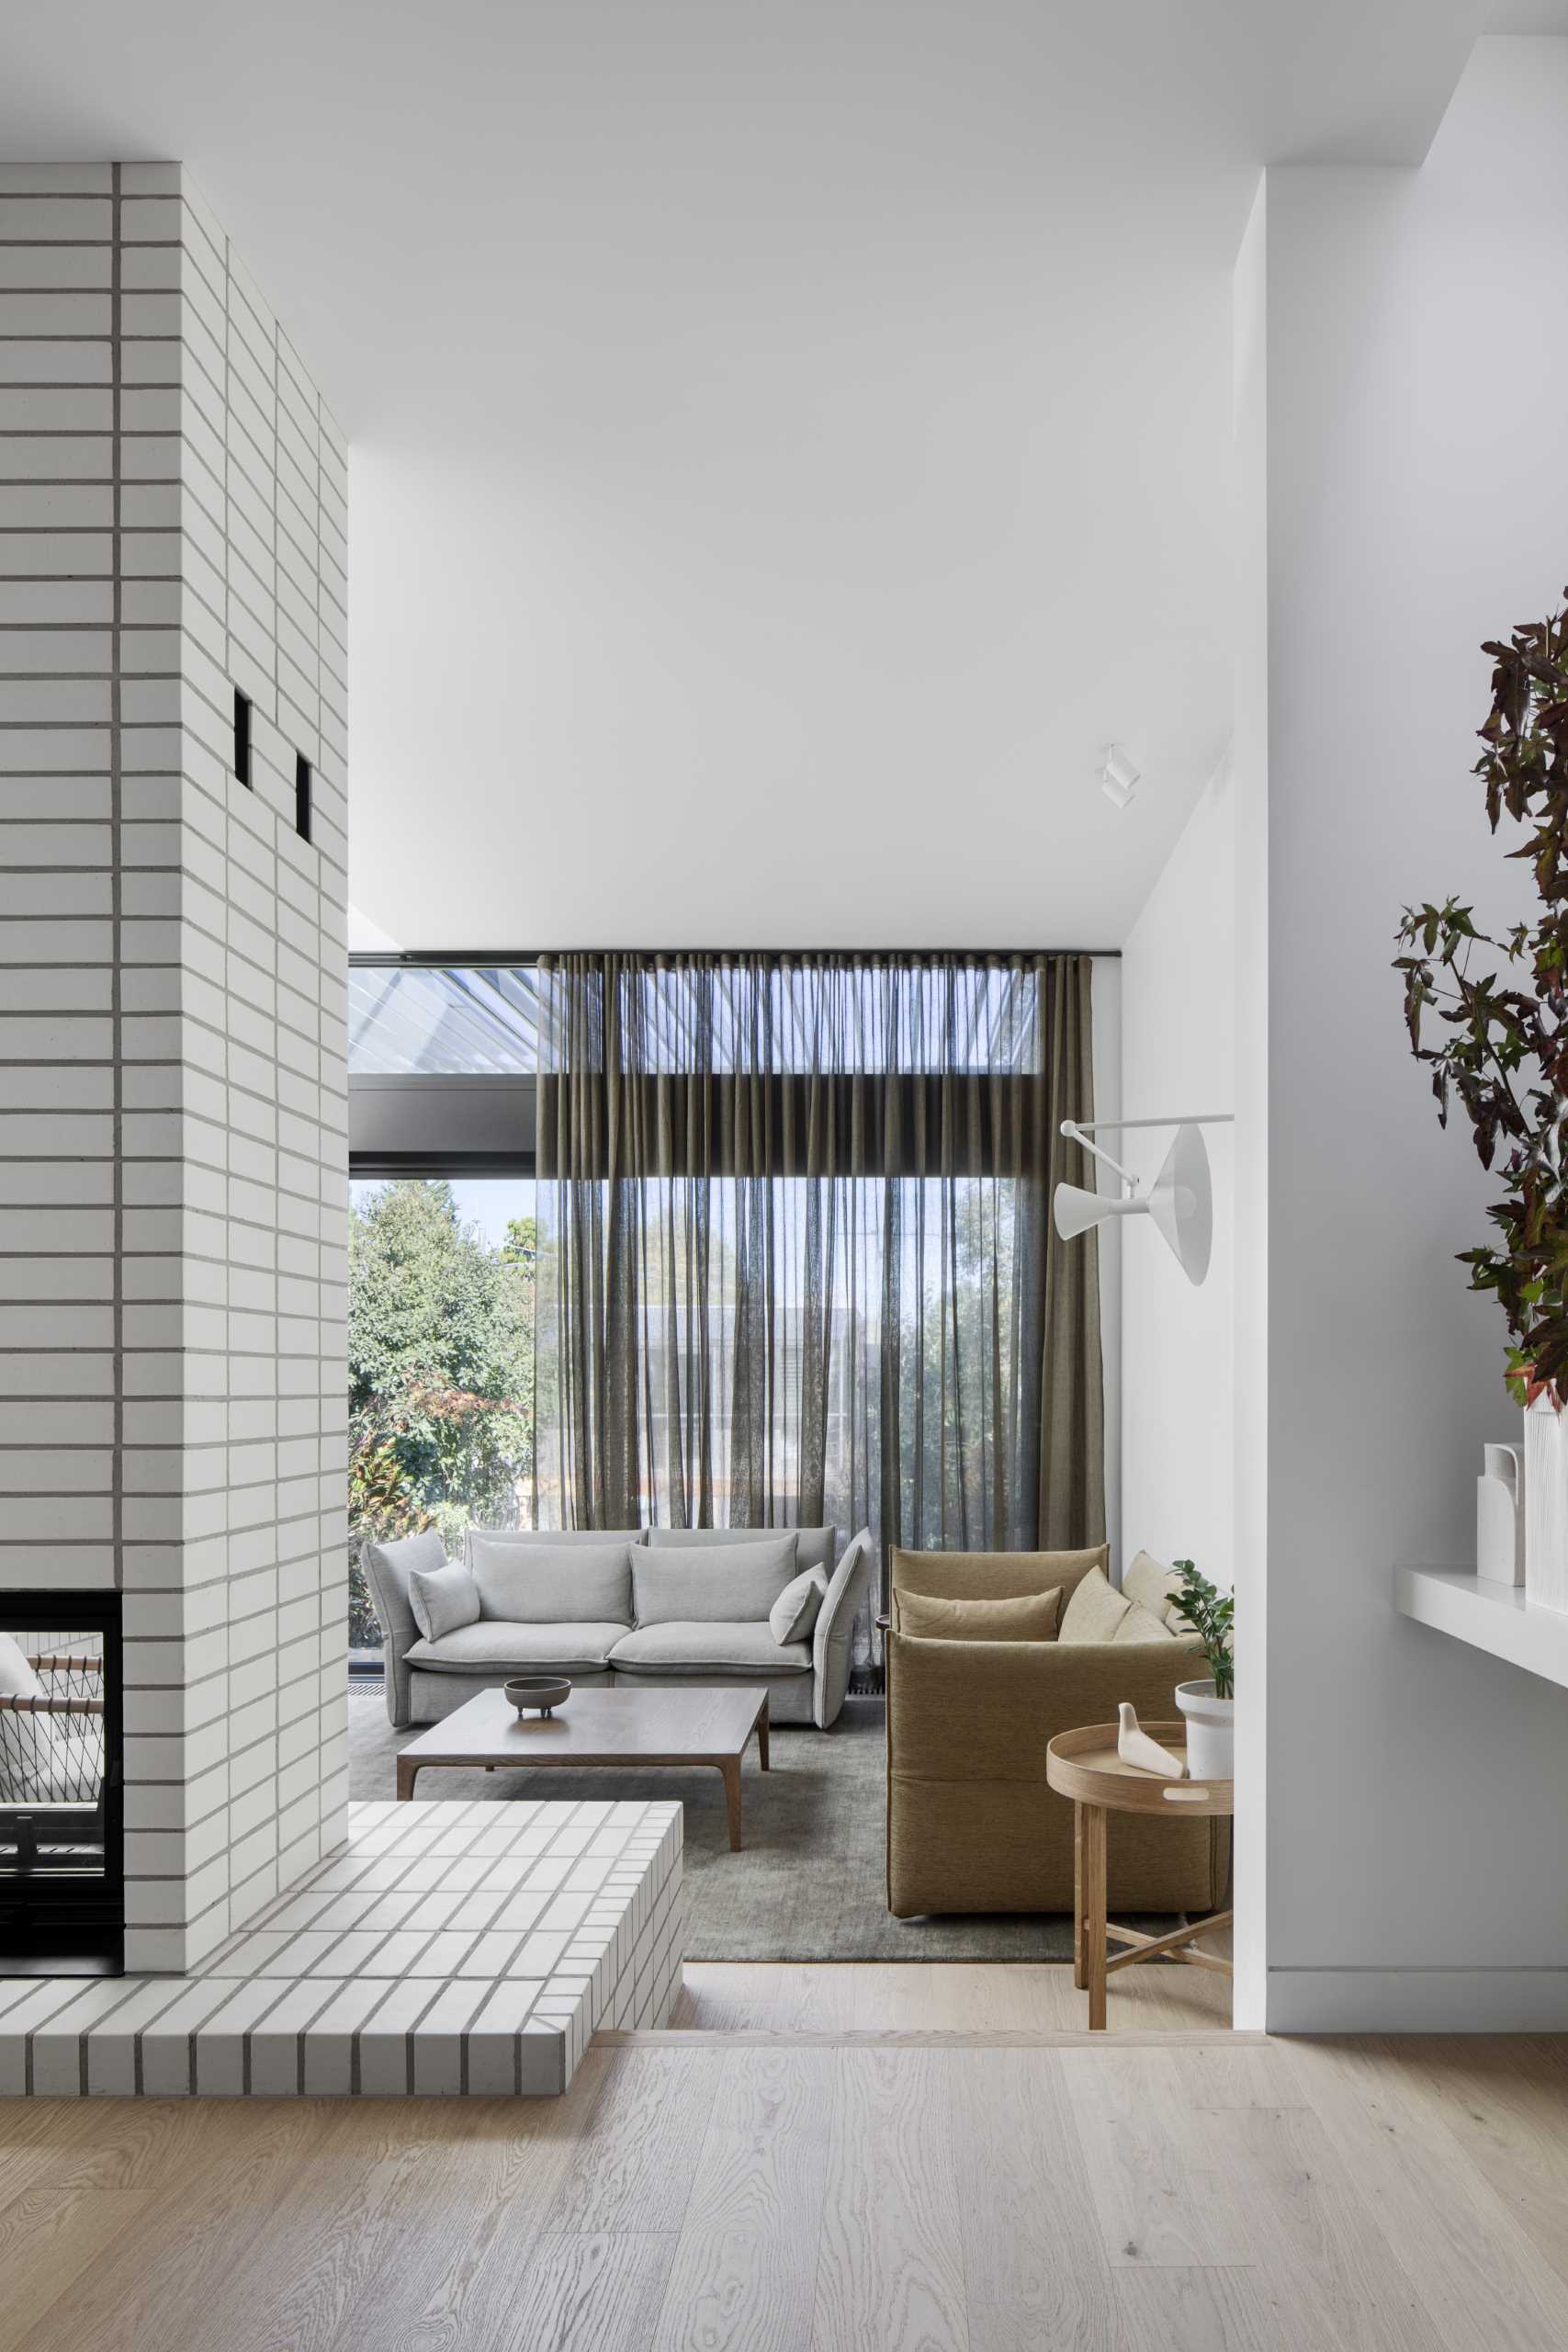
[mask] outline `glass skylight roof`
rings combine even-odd
[[[348,1067],[351,1075],[533,1076],[539,1068],[536,975],[531,967],[490,968],[361,966],[351,967],[348,997]]]
[[[968,959],[884,957],[861,965],[830,958],[782,958],[763,974],[723,959],[695,971],[676,955],[622,979],[620,1037],[648,1072],[865,1070],[976,1071],[1038,1066],[1042,976],[1036,959],[978,956]],[[350,967],[349,1069],[353,1077],[483,1076],[532,1078],[564,1067],[565,986],[558,968],[363,965]]]

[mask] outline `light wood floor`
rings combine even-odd
[[[989,2047],[856,2041],[856,2026],[780,2030],[785,2004],[814,2016],[813,1996],[781,1971],[770,2026],[754,2020],[728,2042],[677,2038],[594,2048],[563,2101],[0,2102],[0,2347],[54,2352],[1560,2352],[1568,2339],[1568,2043],[1543,2041],[1264,2041],[1213,2031],[1164,2048],[1140,2039],[1026,2044],[1002,2021]],[[1049,2003],[1020,1984],[996,1993],[1004,2020]],[[904,1994],[930,2032],[934,1993]],[[867,1996],[824,1986],[822,2005]],[[716,1990],[692,1988],[699,2015]]]
[[[1071,1969],[1062,1964],[920,1963],[713,1963],[686,1962],[685,1984],[671,2024],[681,2030],[845,2035],[927,2034],[1056,2034],[1087,2030],[1087,1996],[1073,1986]],[[1146,1963],[1113,1975],[1108,1995],[1110,2025],[1115,2031],[1214,2032],[1229,2025],[1231,1985],[1224,1975],[1176,1963]]]

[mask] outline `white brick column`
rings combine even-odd
[[[201,1957],[342,1834],[345,1796],[345,446],[292,348],[180,165],[0,166],[0,1586],[119,1587],[126,1617],[128,1965],[180,1970]],[[234,688],[252,700],[251,785],[234,775]],[[311,765],[310,839],[297,832],[296,761]]]

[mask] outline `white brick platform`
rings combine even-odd
[[[681,1981],[686,1919],[678,1803],[430,1803],[351,1805],[348,1839],[191,1975],[0,1981],[0,2094],[38,2096],[549,2095],[565,2090],[595,2028],[663,2025]]]

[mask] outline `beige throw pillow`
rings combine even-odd
[[[901,1634],[919,1639],[1002,1641],[1048,1641],[1055,1639],[1061,1591],[1054,1588],[1043,1593],[1009,1599],[940,1598],[904,1591],[897,1596],[897,1625]]]
[[[1180,1588],[1180,1579],[1176,1571],[1140,1549],[1122,1575],[1121,1589],[1131,1599],[1158,1617],[1178,1634],[1191,1631],[1186,1621],[1174,1609],[1174,1597]]]
[[[1068,1645],[1108,1644],[1116,1637],[1118,1627],[1134,1604],[1129,1597],[1112,1588],[1102,1570],[1091,1569],[1077,1584],[1062,1616],[1058,1640]]]
[[[1111,1638],[1115,1644],[1156,1642],[1174,1643],[1178,1636],[1165,1620],[1134,1600],[1116,1627]]]

